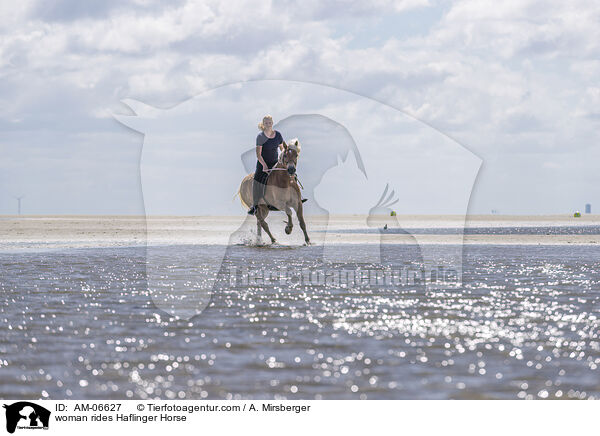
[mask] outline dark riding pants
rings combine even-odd
[[[255,170],[253,186],[253,206],[258,205],[259,201],[264,198],[268,176],[268,173],[264,172],[262,165],[259,160],[257,161],[256,170]],[[271,162],[266,162],[269,169],[271,169],[277,162],[269,163]]]

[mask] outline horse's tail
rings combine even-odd
[[[241,185],[236,194],[235,193],[232,200],[234,200],[236,196],[239,196],[240,201],[243,207],[248,208],[246,209],[250,208],[250,205],[246,204],[242,196],[240,190],[241,192]]]
[[[236,195],[238,195],[241,203],[243,207],[247,209],[253,205],[246,203],[245,198],[251,202],[252,202],[252,194],[253,178],[254,174],[248,174],[241,182]]]

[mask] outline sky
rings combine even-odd
[[[25,1],[0,3],[0,214],[16,214],[16,196],[22,196],[23,214],[145,214],[143,167],[144,145],[161,143],[125,125],[116,118],[135,115],[126,101],[138,101],[163,111],[179,107],[218,87],[267,79],[307,83],[344,91],[392,109],[422,127],[410,130],[435,169],[445,162],[461,174],[462,164],[429,147],[428,138],[446,138],[481,161],[470,182],[469,192],[440,201],[415,194],[401,212],[489,214],[492,209],[508,214],[568,213],[583,209],[587,202],[600,207],[599,136],[600,128],[600,3],[585,1],[492,1],[378,0],[371,2],[321,1],[169,1]],[[258,119],[248,120],[223,111],[215,114],[225,124],[248,127],[248,144],[238,145],[243,152],[253,145]],[[379,155],[394,156],[400,166],[406,149],[389,140],[371,146]],[[274,112],[275,121],[287,122],[306,147],[311,146],[311,124],[299,125]],[[156,213],[203,213],[196,208],[186,208],[193,193],[181,193],[181,203]],[[192,121],[172,137],[186,143],[199,132]],[[435,185],[445,185],[449,176],[432,170],[428,175]],[[377,123],[375,117],[344,126],[348,131]],[[395,191],[400,194],[421,189],[399,181]],[[218,146],[205,159],[209,164],[219,158]],[[241,180],[245,171],[241,164],[235,168]],[[321,185],[318,192],[328,196],[328,185]],[[310,160],[302,161],[308,178]],[[269,111],[265,106],[257,106],[257,114]],[[328,103],[321,98],[318,114]]]

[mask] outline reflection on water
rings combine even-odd
[[[155,398],[358,399],[443,398],[599,398],[600,343],[598,314],[600,307],[600,249],[594,247],[466,246],[464,254],[464,287],[452,290],[428,290],[419,282],[395,286],[365,280],[350,286],[332,276],[283,280],[280,272],[311,271],[418,268],[420,263],[418,246],[385,245],[382,265],[324,265],[318,247],[298,247],[290,251],[242,246],[230,247],[210,303],[202,314],[187,321],[177,320],[156,309],[145,286],[145,248],[84,249],[49,252],[0,254],[0,323],[0,396],[4,398],[86,398],[90,399]],[[165,262],[180,266],[198,249],[209,256],[214,247],[206,246],[163,247]],[[340,246],[339,250],[362,250],[358,246]]]
[[[338,229],[326,229],[327,232],[337,233],[360,234],[371,233],[404,234],[408,233],[415,234],[456,235],[464,234],[465,235],[596,235],[600,234],[600,226],[592,225],[580,225],[578,226],[509,226],[479,227],[438,227],[416,228],[395,228],[391,227],[386,229],[374,228]],[[313,232],[320,232],[318,229]]]

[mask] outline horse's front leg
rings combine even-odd
[[[303,215],[303,208],[302,203],[300,198],[297,204],[296,211],[296,212],[299,222],[301,228],[304,234],[305,240],[306,245],[310,245],[310,241],[307,232],[305,221]]]
[[[264,205],[260,205],[259,208],[256,213],[257,219],[260,225],[265,231],[271,239],[271,243],[276,243],[276,241],[270,231],[267,223],[266,222],[266,217],[268,214],[268,208]]]
[[[292,212],[290,207],[286,205],[285,210],[286,213],[288,218],[287,225],[285,228],[285,233],[289,235],[292,231],[293,227],[292,216]]]

